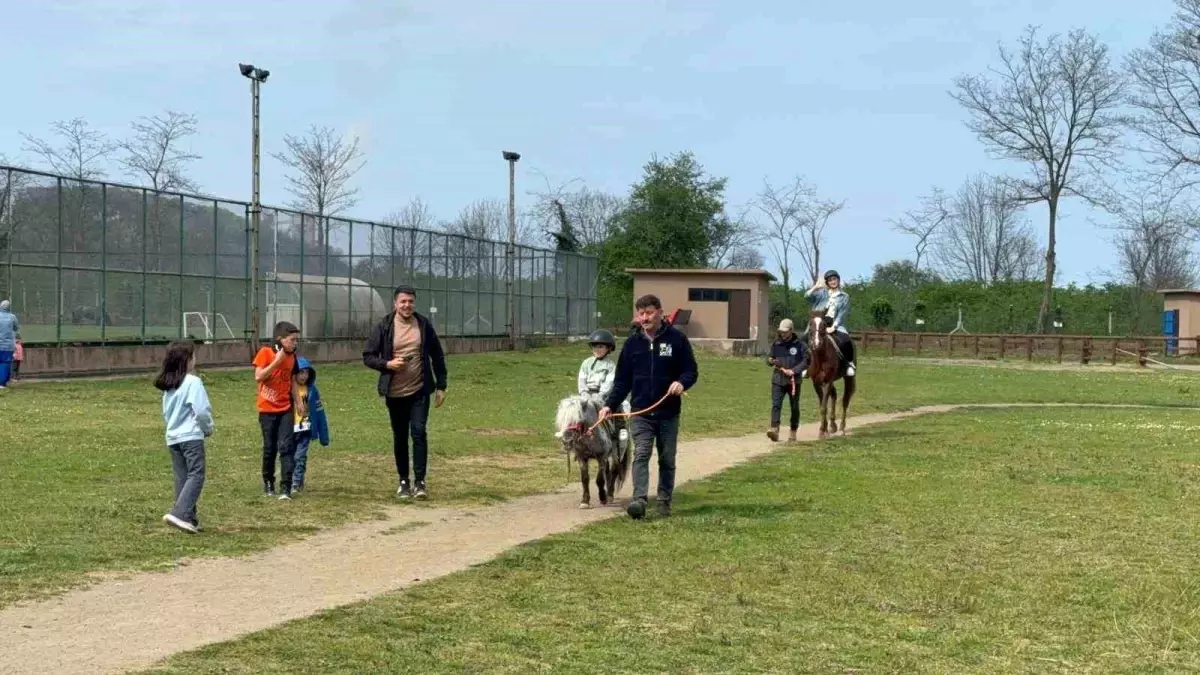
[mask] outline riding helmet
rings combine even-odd
[[[612,333],[605,329],[599,329],[593,332],[592,332],[588,339],[589,345],[606,345],[611,349],[615,349],[615,339]]]
[[[832,278],[838,278],[840,281],[840,274],[835,270],[831,269],[826,272],[824,276],[824,280],[827,281]]]

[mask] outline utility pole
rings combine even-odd
[[[503,151],[503,157],[509,164],[509,196],[508,219],[508,238],[506,259],[507,265],[507,276],[506,283],[507,287],[509,335],[513,350],[517,348],[518,333],[517,320],[517,309],[515,295],[515,274],[514,269],[516,232],[515,219],[515,164],[521,158],[517,152]]]
[[[250,209],[249,292],[251,306],[251,318],[249,351],[252,359],[260,344],[260,330],[261,318],[258,294],[259,236],[261,221],[260,176],[260,140],[259,121],[260,85],[268,79],[270,72],[256,67],[251,64],[239,64],[240,73],[251,80],[252,106],[252,199]]]

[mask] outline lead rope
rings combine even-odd
[[[615,417],[630,418],[642,415],[648,413],[656,408],[669,398],[671,394],[667,393],[654,404],[640,411],[632,411],[628,413],[611,413],[606,419]],[[587,434],[591,435],[595,428],[602,424],[604,420],[599,420],[587,430]],[[682,395],[686,396],[688,392],[683,392]]]

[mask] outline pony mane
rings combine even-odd
[[[588,427],[595,423],[598,417],[598,412],[592,402],[578,395],[574,395],[563,399],[559,402],[555,419],[556,431],[561,432],[574,424],[582,424]]]

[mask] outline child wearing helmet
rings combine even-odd
[[[579,395],[587,397],[595,403],[598,409],[604,406],[604,401],[613,389],[617,366],[615,358],[609,358],[615,350],[615,338],[609,330],[599,329],[590,334],[588,342],[593,354],[582,362],[577,378],[578,390]],[[622,419],[614,419],[620,442],[625,442],[629,436]],[[623,402],[624,411],[628,413],[628,402]]]
[[[826,272],[822,280],[816,282],[805,294],[814,310],[823,310],[833,323],[826,330],[831,333],[847,364],[846,376],[854,377],[856,373],[855,352],[854,344],[845,325],[850,309],[850,296],[841,288],[840,277],[837,271],[831,269]],[[802,377],[808,373],[804,372]]]

